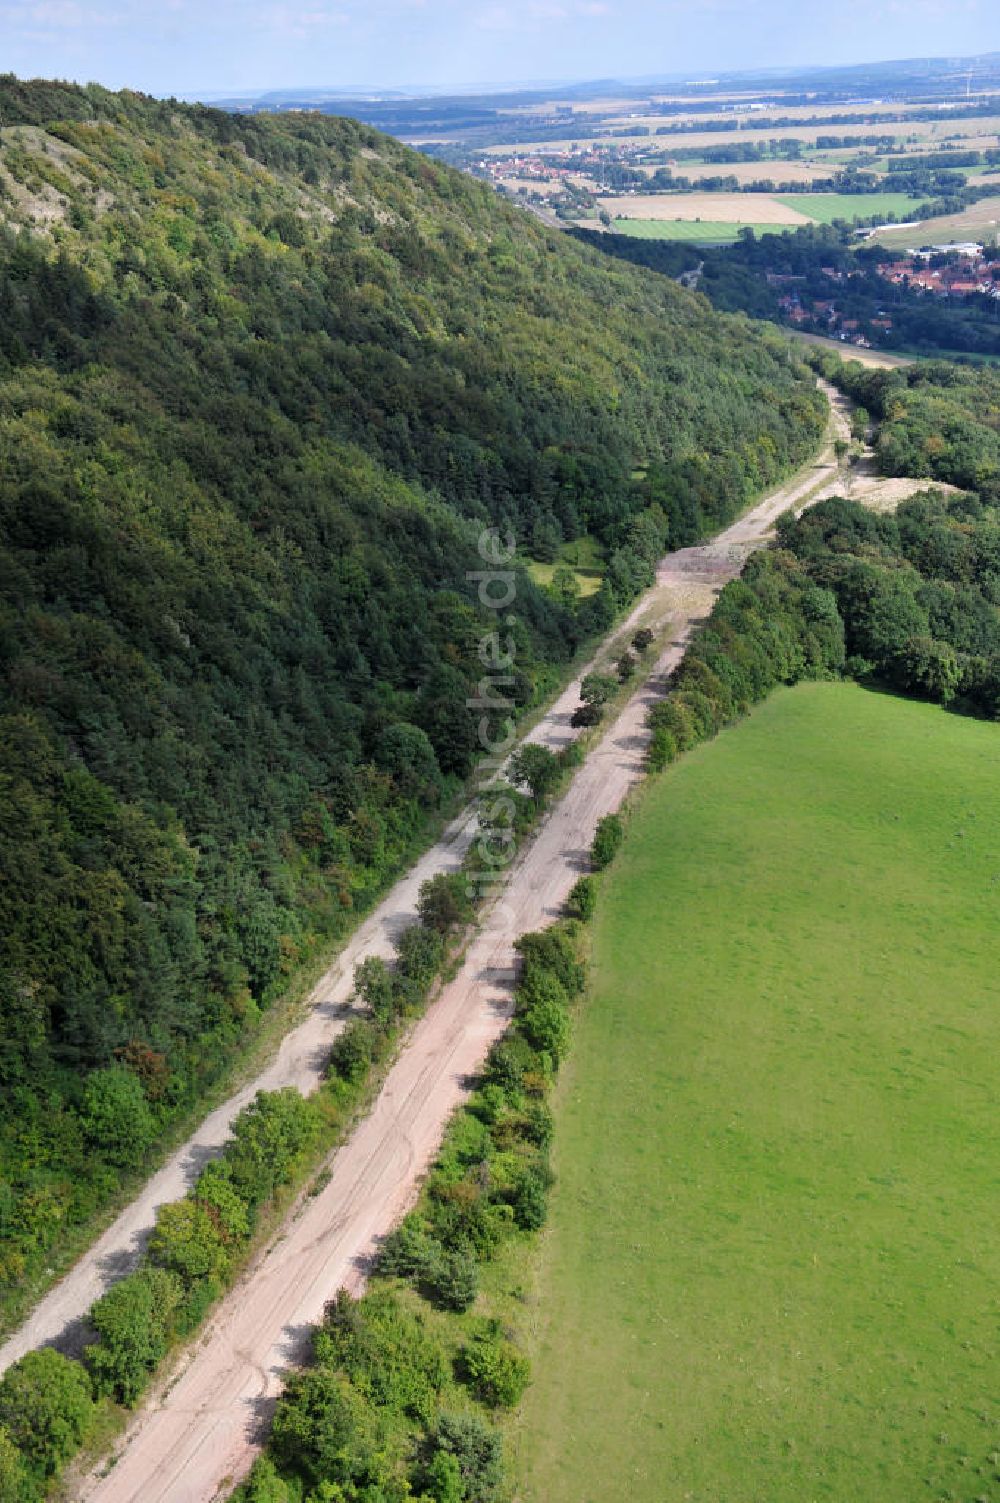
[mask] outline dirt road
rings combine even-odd
[[[516,936],[553,920],[582,869],[597,820],[618,807],[643,772],[647,706],[662,694],[665,676],[679,661],[689,634],[727,580],[737,575],[748,553],[764,541],[777,515],[790,507],[803,507],[838,487],[831,445],[814,467],[761,502],[708,546],[678,551],[662,562],[656,583],[619,631],[669,612],[674,623],[670,641],[649,677],[591,751],[565,794],[513,866],[502,900],[490,914],[456,976],[416,1026],[370,1114],[331,1160],[329,1180],[320,1193],[305,1202],[280,1237],[225,1300],[176,1376],[134,1418],[111,1470],[87,1479],[78,1496],[104,1503],[209,1503],[245,1475],[287,1369],[301,1355],[307,1334],[338,1286],[360,1290],[370,1258],[382,1237],[412,1202],[450,1114],[509,1015],[508,971]],[[534,735],[554,745],[572,738],[569,717],[578,697],[574,684],[550,710]],[[331,994],[342,988],[362,944],[360,933],[329,983]],[[457,860],[469,837],[468,821],[456,826],[446,853],[449,864]],[[441,854],[431,853],[401,888],[410,896]],[[843,401],[833,393],[835,431],[840,437],[848,427]],[[404,909],[394,890],[384,923],[397,927]],[[330,1040],[330,1014],[313,1038],[313,1049]]]

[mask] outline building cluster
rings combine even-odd
[[[864,348],[871,348],[873,343],[872,335],[876,330],[886,333],[892,329],[892,319],[886,315],[862,321],[856,318],[845,318],[833,302],[826,300],[815,300],[803,299],[798,293],[790,293],[780,298],[779,305],[785,319],[794,326],[804,326],[845,342]]]
[[[987,249],[977,244],[946,248],[951,252],[960,251],[960,260],[948,260],[946,264],[932,264],[941,259],[941,252],[934,250],[913,253],[904,260],[896,260],[878,265],[877,270],[881,277],[894,285],[944,298],[984,295],[1000,298],[1000,251]]]
[[[877,308],[867,317],[850,316],[839,304],[844,300],[858,307],[858,297],[851,297],[847,285],[844,294],[837,294],[836,287],[865,278],[869,273],[860,268],[847,270],[825,265],[819,269],[831,295],[816,298],[806,275],[766,272],[767,284],[779,293],[779,308],[784,321],[868,349],[885,338],[893,328],[892,311],[887,308]],[[972,243],[960,246],[933,247],[879,264],[873,269],[882,280],[898,289],[947,300],[983,295],[1000,301],[1000,251]]]

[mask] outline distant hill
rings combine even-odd
[[[477,536],[497,524],[540,552],[587,531],[609,559],[605,588],[582,603],[517,580],[514,694],[520,706],[537,699],[572,652],[647,580],[656,550],[714,528],[815,445],[823,415],[810,378],[779,342],[665,281],[556,236],[479,185],[346,118],[253,116],[6,76],[0,86],[0,947],[0,1285],[38,1273],[70,1223],[86,1219],[113,1192],[126,1165],[86,1114],[87,1080],[110,1066],[140,1079],[156,1133],[203,1091],[298,965],[337,936],[419,842],[437,803],[472,767],[476,724],[465,703],[482,672],[476,646],[490,623],[476,597]]]

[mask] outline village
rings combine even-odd
[[[768,286],[781,293],[777,306],[783,319],[792,325],[867,349],[886,342],[895,325],[891,306],[878,308],[870,318],[851,316],[842,303],[856,300],[836,293],[837,285],[853,293],[850,283],[863,282],[873,271],[898,297],[913,294],[947,302],[985,296],[1000,301],[1000,251],[972,242],[958,245],[934,246],[908,252],[902,257],[881,262],[868,270],[844,270],[828,264],[818,268],[833,295],[817,298],[794,284],[807,282],[804,276],[773,272],[765,273]]]

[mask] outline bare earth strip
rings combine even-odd
[[[857,361],[864,366],[872,368],[898,368],[913,364],[913,359],[887,351],[868,349],[855,346],[823,336],[792,329],[782,326],[782,333],[794,340],[810,344],[832,351],[845,361]]]
[[[647,680],[596,745],[533,842],[514,864],[502,901],[490,914],[455,977],[419,1022],[387,1078],[373,1111],[331,1159],[329,1180],[319,1194],[304,1201],[281,1235],[222,1303],[205,1332],[167,1384],[152,1396],[130,1425],[113,1468],[87,1477],[78,1496],[101,1503],[208,1503],[234,1486],[251,1464],[285,1372],[303,1353],[307,1333],[339,1286],[359,1291],[377,1244],[414,1200],[420,1180],[438,1148],[446,1122],[509,1016],[510,998],[506,979],[516,936],[552,921],[581,870],[597,820],[618,807],[643,772],[647,707],[664,692],[665,677],[679,661],[688,637],[725,583],[738,573],[749,553],[764,542],[777,516],[840,489],[829,445],[817,466],[771,494],[710,544],[669,555],[658,570],[658,581],[622,627],[664,611],[672,618],[671,641]],[[569,715],[577,697],[574,685],[546,717],[544,733],[553,745],[570,738]],[[837,436],[848,431],[842,400],[833,393]]]

